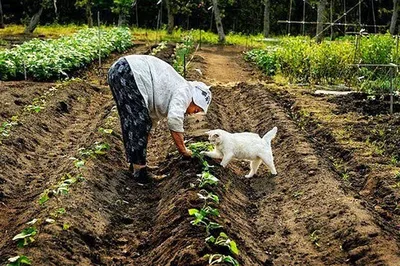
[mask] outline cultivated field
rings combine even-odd
[[[399,164],[391,159],[397,154],[399,116],[379,115],[380,109],[371,109],[372,103],[354,96],[315,96],[312,88],[276,84],[243,60],[242,48],[233,46],[206,46],[194,53],[187,79],[200,79],[212,85],[213,98],[208,115],[187,117],[186,138],[191,143],[207,140],[204,132],[209,129],[221,128],[231,132],[251,131],[262,135],[275,126],[279,127],[277,136],[272,143],[278,175],[271,176],[264,165],[253,179],[243,178],[248,171],[248,162],[233,161],[227,168],[221,168],[216,160],[206,160],[215,167],[210,170],[222,183],[212,190],[219,198],[219,217],[214,218],[237,245],[240,255],[232,255],[242,265],[400,265],[399,246],[400,212],[398,208],[400,176],[396,176]],[[199,159],[184,160],[177,154],[165,122],[155,125],[148,153],[150,165],[159,167],[157,172],[168,175],[165,179],[150,185],[138,185],[129,177],[121,136],[119,121],[111,94],[106,83],[106,69],[99,77],[94,63],[74,74],[80,78],[60,84],[29,81],[0,81],[0,121],[13,121],[12,117],[18,114],[18,120],[10,126],[6,136],[0,139],[0,263],[6,264],[8,258],[23,254],[31,260],[33,265],[208,265],[205,256],[216,249],[204,241],[206,235],[203,228],[192,225],[188,209],[201,207],[203,203],[192,185],[203,167]],[[143,44],[136,44],[124,53],[114,53],[102,63],[107,67],[124,54],[147,54],[151,50]],[[24,247],[19,248],[14,237],[28,227],[36,229]],[[172,45],[155,55],[171,63]],[[388,151],[378,150],[384,142]],[[39,105],[32,104],[36,98],[42,99]],[[36,218],[36,224],[26,225]],[[217,252],[226,252],[222,246]]]

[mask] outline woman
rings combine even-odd
[[[134,179],[141,183],[151,181],[151,175],[148,171],[146,163],[146,154],[148,139],[152,124],[167,116],[168,126],[178,151],[185,157],[191,157],[191,151],[186,148],[184,142],[183,127],[184,115],[207,111],[212,98],[210,87],[201,82],[187,81],[167,63],[153,56],[145,55],[130,55],[121,58],[112,65],[108,73],[108,82],[115,100],[120,118],[124,144],[128,161],[133,174]]]

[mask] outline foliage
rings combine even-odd
[[[14,236],[12,240],[17,241],[17,243],[18,247],[22,247],[26,246],[31,243],[35,241],[33,237],[37,234],[37,229],[34,227],[29,227],[25,229],[20,233],[15,236]]]
[[[16,266],[27,265],[31,265],[31,261],[27,256],[23,255],[19,255],[8,259],[9,263],[8,262],[7,266]]]
[[[239,264],[237,260],[230,256],[228,256],[220,254],[208,254],[204,257],[208,258],[208,261],[209,265],[213,265],[225,262],[230,264],[234,266],[239,266]]]
[[[67,76],[66,72],[82,67],[98,57],[98,46],[100,46],[100,52],[101,56],[109,55],[113,50],[123,51],[132,45],[129,28],[116,28],[107,30],[103,29],[101,33],[102,38],[100,42],[97,29],[88,29],[82,30],[72,36],[63,37],[56,40],[46,40],[34,39],[15,48],[7,50],[0,51],[0,80],[9,79],[22,78],[26,69],[27,76],[41,80],[53,78],[61,76]]]
[[[111,9],[113,13],[120,14],[130,15],[131,8],[133,4],[134,0],[113,0],[114,5]]]
[[[182,39],[182,43],[177,44],[176,48],[175,49],[175,58],[173,62],[173,66],[177,72],[183,75],[188,61],[188,55],[192,52],[194,44],[192,34],[187,34],[189,35],[185,35]]]
[[[288,77],[293,82],[300,82],[333,84],[344,83],[351,86],[358,86],[362,90],[369,93],[385,93],[389,92],[390,86],[390,77],[389,68],[370,68],[362,67],[358,69],[355,67],[355,63],[376,64],[388,64],[398,59],[396,43],[390,35],[377,35],[367,38],[363,37],[361,41],[358,49],[356,49],[355,43],[349,38],[338,41],[326,41],[319,44],[307,37],[288,37],[282,38],[279,46],[275,47],[268,47],[265,49],[254,49],[245,53],[245,59],[254,62],[268,75],[272,76],[278,74],[282,74]],[[394,87],[398,87],[398,81],[394,81],[397,82]]]
[[[224,246],[228,247],[231,252],[236,255],[240,254],[239,253],[239,251],[237,247],[236,242],[232,240],[228,237],[226,233],[222,232],[220,232],[219,236],[216,238],[212,236],[206,238],[206,242],[214,243],[216,245]]]

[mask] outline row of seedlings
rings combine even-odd
[[[211,173],[210,170],[213,166],[209,165],[207,161],[204,158],[203,151],[209,151],[213,149],[213,145],[205,142],[198,142],[189,145],[189,149],[193,152],[193,156],[199,159],[203,167],[202,173],[197,175],[197,184],[191,184],[191,187],[199,190],[197,194],[199,199],[203,201],[203,205],[200,209],[192,208],[188,210],[190,216],[195,217],[191,222],[192,225],[203,227],[205,230],[205,242],[218,250],[221,247],[226,247],[230,254],[212,253],[214,254],[206,254],[205,257],[208,261],[209,265],[213,265],[219,263],[228,263],[235,266],[239,266],[239,262],[233,257],[239,255],[239,250],[235,241],[230,238],[223,230],[223,226],[214,220],[221,215],[217,207],[220,201],[218,196],[211,191],[211,188],[218,186],[220,180]]]
[[[69,158],[73,161],[75,168],[72,173],[66,173],[57,184],[50,188],[45,190],[40,196],[38,200],[39,205],[42,206],[52,198],[68,194],[72,185],[76,184],[76,183],[85,181],[84,174],[85,165],[88,160],[97,158],[97,156],[101,156],[106,154],[110,148],[110,145],[106,142],[97,142],[86,148],[79,148],[76,157]],[[26,247],[30,244],[35,241],[35,237],[39,232],[38,228],[47,224],[51,224],[56,223],[57,218],[61,217],[62,215],[66,214],[66,208],[63,206],[58,206],[55,210],[48,213],[47,218],[43,220],[35,218],[25,224],[28,226],[15,236],[14,236],[12,240],[17,242],[17,247],[22,248]],[[19,255],[9,258],[7,266],[31,265],[31,259],[23,254],[19,254]],[[105,122],[105,126],[109,127],[117,121],[116,112],[114,107]],[[113,131],[112,129],[100,127],[98,130],[99,133],[105,135],[110,135]],[[63,223],[62,228],[67,231],[71,225],[67,223]]]
[[[20,125],[24,122],[25,117],[31,113],[38,113],[45,109],[49,98],[54,96],[62,87],[70,84],[73,82],[80,82],[80,79],[75,79],[73,78],[57,84],[53,86],[41,95],[38,97],[34,98],[30,104],[24,106],[22,110],[17,114],[14,115],[9,119],[5,121],[0,124],[0,145],[4,139],[10,136],[12,130],[16,128],[16,126]]]

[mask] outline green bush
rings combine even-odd
[[[131,34],[128,28],[111,28],[110,30],[101,30],[101,39],[99,43],[99,33],[97,29],[84,29],[71,36],[64,37],[54,40],[46,40],[34,39],[19,46],[13,49],[0,51],[0,79],[4,80],[9,79],[19,79],[24,77],[26,68],[26,76],[39,80],[43,80],[66,76],[66,72],[79,68],[91,62],[99,56],[99,45],[100,47],[100,53],[102,57],[109,55],[113,50],[121,51],[125,50],[132,45]]]
[[[307,37],[288,37],[282,38],[280,45],[274,48],[260,49],[255,49],[250,51],[245,54],[245,59],[255,62],[260,67],[269,75],[280,73],[287,77],[293,82],[300,82],[333,84],[344,83],[348,85],[356,85],[361,89],[368,92],[388,92],[390,87],[390,68],[362,67],[357,69],[354,64],[356,63],[371,64],[388,64],[392,62],[397,62],[399,57],[397,53],[398,48],[395,39],[389,34],[383,35],[373,35],[359,38],[359,46],[356,52],[356,48],[354,38],[344,38],[338,41],[326,41],[321,43],[317,43],[313,40]]]

